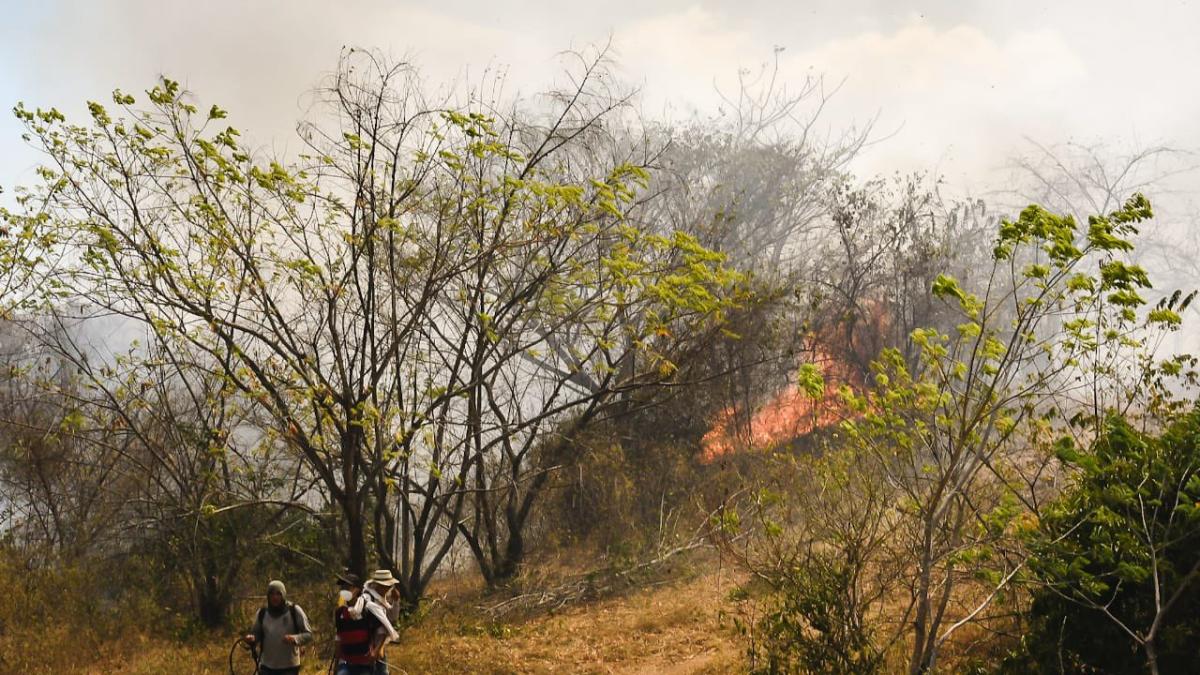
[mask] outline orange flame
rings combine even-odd
[[[839,384],[846,383],[853,385],[849,370],[828,356],[818,353],[821,358],[814,360],[826,380],[825,394],[818,398],[811,397],[796,384],[792,384],[774,396],[754,412],[746,429],[741,434],[736,428],[735,411],[732,407],[724,409],[716,416],[712,428],[701,440],[701,462],[709,463],[728,453],[749,448],[767,448],[776,447],[821,429],[827,428],[844,419],[845,410],[837,390]]]

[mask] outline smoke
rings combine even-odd
[[[244,3],[226,0],[181,5],[134,0],[101,3],[64,0],[8,8],[0,37],[0,104],[10,106],[18,100],[79,113],[85,99],[105,100],[115,86],[135,93],[165,73],[233,113],[230,120],[268,148],[284,152],[307,105],[306,92],[333,66],[343,46],[375,47],[396,58],[414,58],[431,81],[478,78],[489,67],[507,66],[512,90],[528,93],[546,88],[559,70],[558,51],[613,40],[625,78],[643,87],[645,108],[657,114],[719,114],[714,84],[728,89],[740,68],[754,69],[772,57],[774,45],[784,47],[781,75],[787,79],[822,72],[832,84],[846,79],[826,118],[834,128],[880,116],[879,129],[897,132],[861,159],[860,173],[933,169],[978,192],[1026,135],[1048,142],[1117,138],[1148,144],[1200,145],[1194,121],[1200,109],[1200,91],[1182,85],[1200,62],[1200,45],[1187,33],[1200,22],[1200,6],[1146,4],[1135,8],[1084,2],[1046,3],[1018,2],[995,8],[943,1],[905,7],[889,3],[769,3],[664,2],[647,6],[625,1],[566,9],[553,3],[409,2],[362,1],[348,4],[303,0]],[[0,120],[6,151],[0,159],[0,186],[29,180],[36,156],[20,147],[18,126],[5,114]]]

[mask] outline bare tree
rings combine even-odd
[[[987,242],[994,226],[982,201],[946,202],[940,195],[937,182],[921,174],[891,179],[873,179],[857,185],[848,178],[832,182],[825,197],[830,217],[829,234],[815,242],[799,293],[805,307],[813,342],[837,362],[849,368],[856,381],[867,380],[872,362],[884,348],[900,348],[908,364],[916,366],[919,350],[908,338],[914,329],[932,327],[949,330],[951,316],[930,291],[938,274],[949,273],[969,284],[976,282],[990,255]]]
[[[739,70],[736,92],[719,92],[724,102],[720,116],[711,119],[695,120],[662,130],[671,142],[660,162],[663,171],[655,173],[654,188],[668,193],[654,205],[657,223],[695,234],[704,245],[729,255],[733,263],[766,278],[783,279],[808,257],[806,246],[827,213],[824,192],[842,175],[847,165],[870,140],[875,121],[835,134],[824,129],[824,110],[841,85],[829,87],[822,76],[809,76],[793,90],[780,78],[777,47],[773,61],[756,71]]]

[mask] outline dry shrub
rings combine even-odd
[[[150,594],[137,592],[105,593],[96,580],[110,577],[115,571],[95,566],[92,570],[79,565],[62,565],[52,568],[37,567],[27,558],[7,548],[0,548],[0,585],[6,589],[0,596],[0,672],[9,673],[61,672],[88,668],[99,659],[135,649],[148,632],[179,633],[180,619],[153,601]]]

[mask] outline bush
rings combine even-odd
[[[743,631],[755,633],[748,649],[753,673],[873,673],[881,670],[884,655],[876,649],[862,606],[852,601],[856,593],[856,571],[837,555],[815,553],[804,565],[793,568],[792,573],[772,580],[774,606],[752,626],[743,626]]]
[[[1035,591],[1022,653],[1011,660],[1020,672],[1144,672],[1195,672],[1195,647],[1200,641],[1200,476],[1200,408],[1174,420],[1160,437],[1143,433],[1121,418],[1111,418],[1102,437],[1087,453],[1064,447],[1059,457],[1079,471],[1077,484],[1057,501],[1042,520],[1033,542],[1036,555],[1031,563],[1039,585]]]
[[[175,623],[169,612],[154,602],[149,594],[136,592],[114,593],[114,587],[106,583],[121,570],[104,569],[96,564],[89,568],[79,565],[37,566],[30,557],[0,544],[0,584],[5,590],[0,595],[0,673],[62,672],[90,667],[102,651],[137,642],[126,638],[160,629],[170,630]]]

